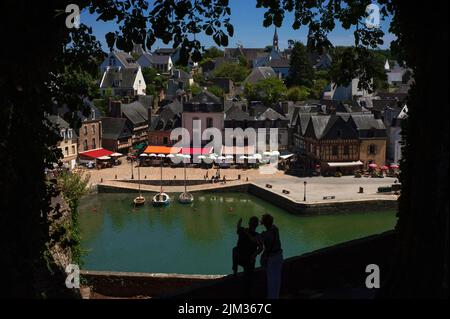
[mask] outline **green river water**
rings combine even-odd
[[[80,203],[79,214],[84,264],[83,269],[113,271],[197,274],[231,274],[231,249],[237,244],[236,223],[241,216],[246,226],[249,217],[255,215],[259,217],[266,212],[272,214],[279,229],[285,258],[294,256],[339,243],[393,229],[396,219],[394,211],[359,213],[338,213],[331,215],[307,216],[295,216],[265,201],[246,193],[231,193],[209,194],[195,194],[195,202],[189,206],[184,206],[174,201],[167,208],[155,208],[150,205],[151,196],[147,195],[147,204],[140,208],[134,209],[131,203],[136,194],[95,194],[84,197]],[[173,200],[178,197],[171,194]],[[263,231],[261,225],[257,231]]]

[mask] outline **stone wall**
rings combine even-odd
[[[368,275],[365,271],[367,265],[372,264],[378,265],[380,269],[381,286],[388,276],[391,268],[390,262],[393,258],[395,239],[395,233],[391,231],[382,234],[351,241],[305,254],[297,257],[293,257],[285,260],[283,266],[281,292],[282,298],[373,298],[377,290],[369,289],[365,286],[365,281]],[[201,298],[206,299],[235,298],[251,297],[264,298],[266,294],[266,288],[265,271],[261,268],[257,268],[254,274],[252,289],[249,294],[245,293],[243,275],[225,277],[205,283],[202,287],[196,287],[190,290],[171,295],[161,295],[162,298],[191,299]]]
[[[381,285],[388,275],[394,251],[395,233],[391,231],[385,233],[347,242],[284,260],[282,277],[281,298],[371,298],[375,296],[376,291],[365,287],[365,280],[368,275],[365,271],[367,264],[377,264],[380,268]],[[132,298],[147,297],[165,299],[212,299],[253,297],[264,298],[266,294],[266,288],[265,271],[261,268],[257,268],[254,273],[252,288],[248,294],[244,288],[244,277],[242,273],[234,276],[159,274],[82,271],[82,275],[87,281],[93,295],[99,295],[103,297],[113,297]]]
[[[391,210],[397,208],[397,201],[391,200],[371,200],[349,201],[334,201],[319,203],[305,203],[293,201],[289,198],[266,189],[254,184],[248,184],[248,192],[251,194],[269,202],[279,207],[284,209],[290,213],[295,214],[307,215],[314,214],[327,214],[349,212],[365,212],[385,210]]]
[[[137,273],[111,272],[105,271],[82,271],[81,276],[85,279],[93,294],[104,296],[109,296],[125,298],[148,297],[154,297],[163,295],[172,294],[182,291],[187,288],[192,289],[196,287],[200,287],[203,283],[212,281],[222,277],[214,275],[189,275],[167,274]]]

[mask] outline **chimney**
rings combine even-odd
[[[110,116],[116,118],[120,118],[122,117],[121,110],[121,105],[122,105],[121,101],[111,101],[110,104]]]

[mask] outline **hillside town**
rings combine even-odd
[[[373,177],[395,172],[399,167],[401,156],[401,124],[407,117],[406,93],[412,80],[411,71],[396,61],[386,59],[382,70],[385,76],[383,87],[373,92],[359,88],[357,77],[345,86],[332,83],[328,74],[333,64],[332,54],[326,51],[316,51],[312,45],[290,41],[289,48],[280,51],[278,34],[275,28],[271,44],[263,48],[248,48],[241,44],[234,48],[226,48],[222,51],[215,47],[209,48],[201,62],[189,61],[188,65],[179,65],[179,49],[160,48],[150,53],[136,43],[132,52],[111,51],[99,65],[98,98],[85,101],[88,115],[77,113],[76,120],[67,121],[68,106],[55,104],[53,113],[47,117],[60,130],[61,140],[58,145],[63,154],[63,165],[71,170],[80,166],[91,168],[107,168],[115,165],[125,158],[135,158],[149,147],[171,147],[178,141],[170,139],[171,131],[182,126],[192,133],[192,122],[199,119],[202,129],[215,128],[223,133],[230,128],[274,128],[278,129],[277,150],[284,161],[281,168],[289,174],[300,176],[320,175],[325,176],[360,175],[369,172]],[[299,52],[311,69],[311,78],[295,82],[296,66],[294,59],[298,59]],[[246,140],[247,151],[256,151]],[[78,130],[68,122],[81,124]],[[205,155],[205,150],[201,150],[199,155]],[[202,147],[210,141],[202,141]]]

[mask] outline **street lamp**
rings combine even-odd
[[[306,201],[306,187],[307,183],[308,182],[304,181],[304,201]]]

